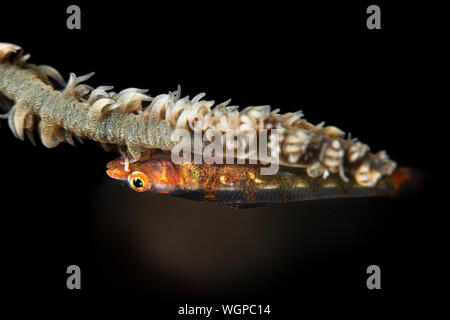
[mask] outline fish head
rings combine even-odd
[[[108,163],[106,172],[110,178],[126,181],[132,189],[138,192],[155,191],[153,192],[163,193],[167,192],[175,188],[179,181],[178,167],[171,162],[166,160],[151,160],[139,161],[129,164],[128,172],[124,166],[125,161],[123,156]]]

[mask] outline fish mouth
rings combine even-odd
[[[116,173],[117,169],[108,169],[107,171],[106,169],[106,174],[110,177],[114,179],[121,180],[123,179],[121,179],[119,174]]]
[[[121,170],[122,166],[120,163],[120,160],[117,160],[117,159],[108,163],[107,166],[106,174],[110,177],[114,179],[121,180],[126,180],[129,174],[122,169]],[[119,163],[119,167],[118,165]]]

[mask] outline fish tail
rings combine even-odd
[[[425,172],[419,169],[413,168],[402,167],[395,170],[393,174],[380,180],[375,187],[367,187],[359,185],[356,183],[343,183],[337,179],[332,181],[323,181],[321,184],[316,181],[304,187],[289,189],[289,194],[283,198],[292,201],[299,201],[338,198],[378,197],[410,197],[420,194],[428,183],[429,179],[429,175]]]
[[[430,179],[430,175],[426,172],[422,170],[414,168],[403,167],[396,169],[390,178],[392,180],[393,190],[393,195],[397,197],[409,196],[413,196],[423,192],[428,184]]]

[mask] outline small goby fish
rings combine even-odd
[[[310,177],[302,171],[285,170],[281,169],[276,175],[260,175],[260,166],[256,165],[228,164],[216,165],[185,163],[177,165],[166,159],[153,159],[130,164],[129,171],[124,171],[124,158],[119,158],[108,163],[107,168],[107,173],[111,178],[126,181],[133,190],[140,192],[150,192],[201,201],[207,201],[227,205],[241,207],[261,205],[267,203],[285,203],[319,199],[361,197],[386,196],[393,196],[397,194],[414,180],[417,173],[414,169],[402,168],[397,169],[393,174],[380,180],[375,187],[363,187],[353,180],[347,183],[336,177],[331,176],[324,180],[315,179]]]

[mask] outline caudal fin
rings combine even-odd
[[[394,194],[397,196],[413,196],[419,194],[424,191],[427,186],[429,182],[430,178],[429,174],[419,169],[413,168],[408,168],[403,167],[396,169],[392,176],[392,180],[394,188]]]

